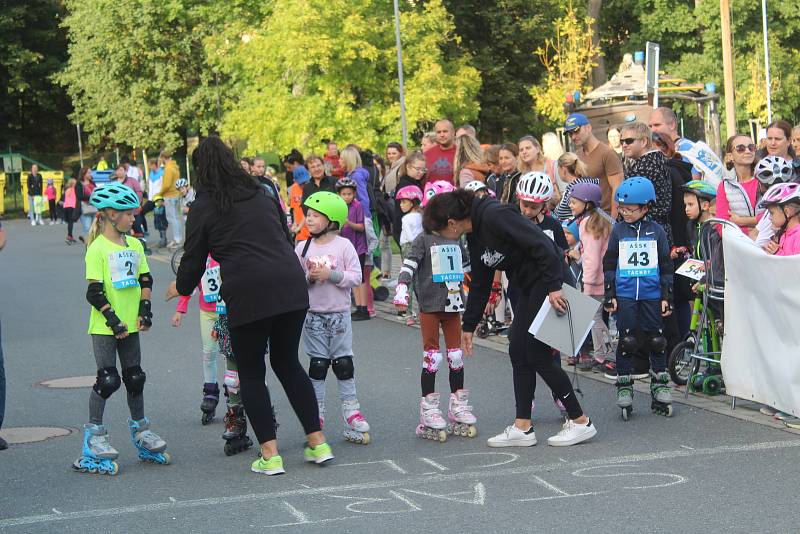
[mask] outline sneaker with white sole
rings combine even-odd
[[[487,440],[488,447],[529,447],[537,444],[535,432],[532,426],[526,431],[521,430],[512,424],[507,427],[503,432]]]
[[[590,420],[585,424],[577,424],[573,420],[567,419],[562,428],[557,434],[547,439],[550,446],[571,446],[589,440],[597,434],[596,428]]]

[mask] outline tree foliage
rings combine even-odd
[[[333,138],[369,147],[383,146],[386,142],[399,139],[401,130],[392,3],[381,0],[274,0],[269,18],[236,39],[210,39],[209,59],[230,81],[231,97],[226,103],[222,131],[227,136],[247,140],[249,151],[286,150],[292,147],[319,147],[323,138]],[[469,57],[444,58],[441,45],[456,39],[451,18],[439,0],[433,0],[421,5],[403,2],[401,22],[404,51],[405,91],[409,131],[424,129],[437,118],[447,116],[457,120],[471,120],[477,115],[478,104],[475,98],[480,82],[478,72],[468,64]]]

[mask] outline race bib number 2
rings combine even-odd
[[[108,258],[112,284],[114,288],[121,289],[138,286],[138,282],[140,258],[138,252],[131,250],[122,250],[110,253]]]
[[[464,277],[460,245],[433,245],[430,250],[431,255],[432,275],[433,282],[439,282],[462,281]]]
[[[657,242],[653,240],[647,240],[645,241],[621,241],[619,244],[619,264],[620,276],[625,277],[646,277],[658,275],[658,259]]]
[[[219,297],[220,287],[220,266],[217,266],[206,269],[201,281],[201,287],[203,294],[204,302],[217,302]]]

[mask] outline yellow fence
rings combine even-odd
[[[62,171],[40,171],[40,175],[42,176],[43,184],[42,190],[43,194],[47,186],[47,181],[51,179],[54,181],[54,186],[56,190],[56,202],[61,198],[62,184],[64,179],[64,175]],[[22,172],[21,177],[23,208],[26,213],[29,211],[27,185],[27,179],[30,172]],[[44,211],[47,211],[47,202],[45,199],[44,203],[45,209]]]

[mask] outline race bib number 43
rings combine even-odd
[[[220,288],[220,266],[217,266],[206,269],[201,281],[201,287],[203,294],[204,302],[217,302],[218,300]]]
[[[648,240],[644,241],[619,241],[619,266],[620,276],[625,277],[645,277],[658,275],[658,259],[657,242],[653,240]]]
[[[433,282],[463,281],[464,277],[462,262],[461,247],[455,244],[453,245],[433,245],[430,250],[431,255],[432,275]]]
[[[140,258],[138,252],[131,250],[121,250],[109,254],[108,258],[112,284],[114,288],[121,289],[138,286],[138,282]]]

